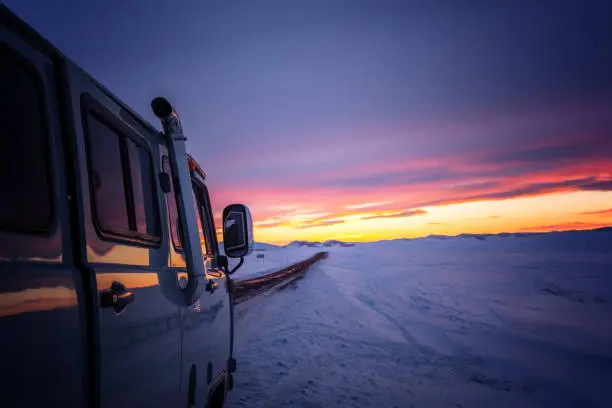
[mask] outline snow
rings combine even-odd
[[[288,289],[250,300],[236,307],[235,352],[238,363],[234,390],[228,395],[228,407],[526,407],[608,407],[612,385],[612,253],[612,234],[599,235],[595,246],[582,239],[575,245],[547,236],[523,238],[511,237],[486,240],[470,239],[391,241],[329,249],[330,256],[313,267],[302,281]],[[281,262],[283,251],[298,251],[294,248],[265,252]]]
[[[321,248],[307,247],[266,247],[265,251],[253,251],[250,255],[246,257],[243,265],[232,275],[232,279],[245,279],[271,272],[276,271],[308,258],[322,250]],[[232,267],[238,263],[235,259],[229,259],[229,266]],[[257,255],[264,255],[263,259],[257,259]],[[261,247],[259,243],[257,248]]]

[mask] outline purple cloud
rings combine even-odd
[[[599,181],[594,177],[586,177],[588,178],[575,179],[551,182],[536,183],[528,184],[522,187],[482,194],[473,195],[436,200],[420,204],[419,206],[426,206],[485,200],[506,199],[554,192],[561,189],[590,190],[602,190],[606,191],[612,189],[612,181]]]

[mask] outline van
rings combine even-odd
[[[3,407],[221,407],[233,383],[233,316],[230,272],[227,257],[243,259],[253,248],[252,218],[246,205],[232,204],[223,211],[224,255],[219,250],[205,172],[186,151],[186,142],[177,113],[168,101],[157,97],[151,105],[164,131],[157,130],[62,54],[4,6],[0,5],[0,365],[0,400]]]

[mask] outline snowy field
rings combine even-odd
[[[480,241],[473,239],[402,241],[358,245],[350,248],[331,248],[329,258],[314,266],[297,286],[250,300],[236,307],[236,331],[235,352],[238,363],[235,388],[229,395],[228,407],[529,407],[612,407],[612,253],[612,232],[600,233],[595,246],[580,238],[571,246],[547,236]],[[287,249],[291,251],[317,252],[317,248]]]

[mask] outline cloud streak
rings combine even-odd
[[[366,220],[386,218],[402,218],[407,217],[418,216],[427,214],[427,211],[420,209],[410,209],[412,210],[407,210],[395,213],[391,213],[379,214],[370,216],[362,217],[362,219]]]
[[[298,229],[306,229],[318,227],[322,227],[335,225],[342,224],[346,222],[346,220],[323,220],[321,221],[317,221],[317,222],[302,224],[295,227]]]
[[[393,203],[393,201],[383,201],[381,202],[375,202],[359,204],[349,205],[345,206],[346,209],[357,209],[372,208],[377,207],[375,208],[386,206]]]
[[[536,183],[529,184],[522,186],[505,190],[489,192],[482,194],[463,196],[450,197],[423,203],[419,206],[431,206],[462,203],[467,202],[479,201],[500,200],[546,194],[564,191],[612,191],[612,181],[599,180],[595,177],[587,177],[585,178]]]
[[[607,209],[592,211],[580,212],[580,214],[585,215],[605,215],[609,214],[612,215],[612,208],[608,209]]]
[[[538,225],[527,227],[520,228],[521,231],[536,232],[561,231],[572,230],[580,230],[593,229],[605,227],[612,226],[612,223],[597,223],[591,222],[571,221],[573,222],[568,222],[550,225]]]

